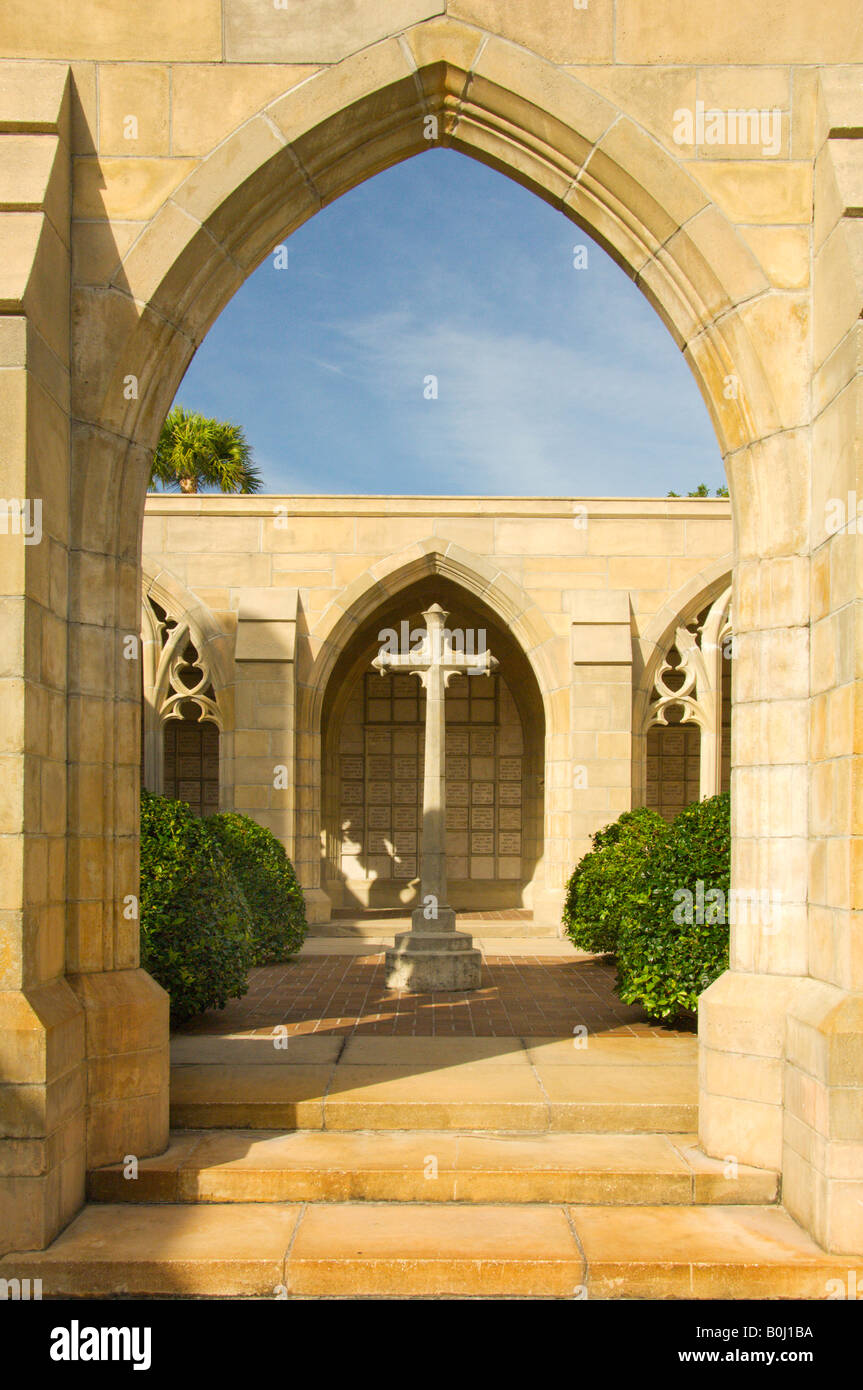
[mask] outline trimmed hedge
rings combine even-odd
[[[569,880],[563,914],[563,923],[570,939],[578,949],[594,952],[614,952],[617,948],[619,931],[623,921],[641,908],[650,894],[649,873],[657,848],[668,835],[668,825],[656,812],[647,808],[639,808],[622,814],[617,821],[596,832],[592,838],[592,849],[582,858]]]
[[[625,919],[618,938],[618,991],[623,1003],[641,1003],[651,1017],[672,1020],[685,1011],[695,1013],[699,994],[728,967],[729,933],[728,916],[730,881],[730,796],[726,793],[687,806],[674,819],[665,838],[658,842],[650,863],[649,890],[637,913]]]
[[[141,792],[140,895],[141,964],[169,993],[172,1020],[177,1024],[212,1007],[224,1008],[229,998],[239,998],[247,992],[249,967],[253,961],[252,917],[236,878],[207,822],[194,816],[187,804]]]
[[[284,848],[272,833],[249,817],[236,813],[226,812],[210,816],[206,823],[217,840],[237,880],[251,912],[253,964],[259,965],[286,960],[298,951],[305,937],[306,925],[304,897]]]

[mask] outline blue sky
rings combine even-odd
[[[367,181],[310,220],[286,242],[288,267],[280,270],[269,255],[226,307],[192,361],[175,399],[186,407],[243,425],[269,493],[659,495],[725,480],[710,419],[687,364],[656,314],[622,271],[577,226],[509,179],[455,151],[431,150]],[[587,246],[587,268],[575,270],[573,248]],[[425,399],[425,380],[437,376],[437,399]]]

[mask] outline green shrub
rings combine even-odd
[[[656,813],[646,807],[622,813],[617,821],[596,832],[592,838],[592,849],[582,858],[569,880],[562,921],[570,939],[578,949],[595,952],[613,952],[617,949],[618,931],[624,919],[638,910],[649,892],[647,878],[651,861],[657,847],[668,834],[667,823]]]
[[[218,840],[248,903],[252,919],[253,964],[260,965],[287,959],[299,949],[305,936],[306,926],[304,898],[293,869],[282,845],[271,832],[247,816],[235,813],[220,813],[209,818],[207,823]]]
[[[624,1003],[642,1003],[650,1016],[671,1020],[684,1011],[696,1012],[699,994],[728,966],[730,862],[730,797],[725,793],[686,807],[674,820],[650,861],[649,890],[638,912],[625,920],[618,939],[618,991]]]
[[[194,816],[187,804],[142,792],[141,822],[140,922],[142,966],[169,992],[172,1021],[180,1022],[212,1007],[224,1008],[228,999],[242,997],[248,988],[248,969],[252,962],[251,915],[241,890],[208,823]]]

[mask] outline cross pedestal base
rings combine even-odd
[[[427,921],[421,908],[413,912],[411,931],[397,934],[393,949],[386,951],[386,971],[387,987],[405,989],[415,992],[475,990],[480,987],[482,954],[474,948],[472,935],[454,930],[455,914],[451,908],[441,908],[439,920]]]

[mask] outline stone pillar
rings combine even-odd
[[[5,171],[0,209],[0,257],[3,309],[0,319],[0,413],[2,421],[0,540],[0,923],[0,1252],[46,1245],[83,1202],[85,1174],[85,1027],[81,1005],[65,980],[66,770],[66,596],[69,538],[69,353],[70,203],[70,99],[68,71],[62,64],[1,64],[0,165]]]
[[[784,1203],[828,1250],[863,1252],[863,827],[863,430],[863,378],[859,372],[863,345],[863,94],[851,69],[824,77],[819,103],[819,147],[816,161],[813,285],[813,422],[810,537],[811,655],[809,670],[809,845],[808,980],[791,1001],[786,1033],[782,1170]]]
[[[290,858],[294,855],[294,824],[295,657],[297,589],[256,588],[239,590],[235,652],[235,719],[232,809],[254,817],[280,838]]]
[[[296,675],[297,588],[246,588],[239,591],[238,621],[235,652],[235,707],[233,808],[266,826],[282,842],[303,886],[308,921],[329,920],[329,901],[317,882],[309,882],[309,868],[316,869],[320,854],[305,862],[297,853],[303,828],[298,800],[308,793],[297,780]]]
[[[0,1237],[3,1249],[45,1246],[84,1201],[86,1166],[158,1151],[168,1140],[168,1001],[163,991],[138,967],[137,860],[140,676],[139,507],[119,494],[116,440],[100,442],[110,463],[89,495],[71,463],[70,141],[73,95],[62,64],[2,64],[0,125],[7,208],[0,210],[5,315],[0,319],[1,389],[4,400],[3,494],[39,508],[39,535],[0,534],[3,624],[3,794],[0,816]]]
[[[812,431],[786,431],[736,456],[729,466],[739,542],[733,604],[736,651],[733,680],[732,747],[733,888],[762,894],[761,910],[732,928],[731,968],[706,991],[700,1005],[700,1137],[706,1152],[781,1170],[783,1202],[829,1251],[853,1253],[863,1249],[863,960],[859,916],[863,903],[859,777],[861,730],[861,543],[855,497],[863,494],[859,424],[863,238],[859,137],[863,124],[859,84],[850,72],[825,75],[819,98],[812,299]],[[800,364],[788,361],[788,380]]]
[[[595,831],[613,821],[631,805],[632,747],[632,670],[633,658],[629,595],[624,591],[594,591],[572,594],[572,651],[573,671],[571,715],[572,732],[571,817],[573,844],[573,866],[590,848],[590,838]]]

